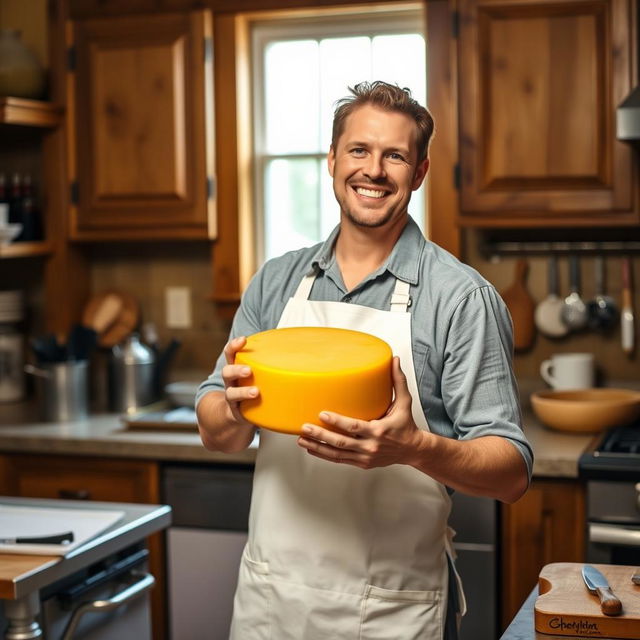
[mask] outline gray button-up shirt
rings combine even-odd
[[[493,286],[476,271],[424,237],[415,222],[411,217],[386,262],[350,291],[346,289],[335,256],[334,245],[340,229],[338,225],[324,243],[287,253],[266,263],[250,282],[233,323],[230,338],[276,328],[287,300],[294,294],[303,276],[315,269],[317,274],[309,299],[357,304],[388,311],[396,277],[410,284],[413,357],[421,404],[432,432],[447,437],[466,439],[494,435],[508,439],[522,454],[531,477],[533,454],[522,430],[517,386],[512,369],[513,344],[511,319],[505,305]],[[199,386],[196,402],[208,391],[225,389],[220,372],[226,361],[222,353],[210,377]]]

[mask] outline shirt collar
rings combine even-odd
[[[396,277],[413,285],[417,284],[419,280],[419,267],[421,255],[425,244],[425,240],[419,227],[409,215],[408,220],[399,238],[386,261],[372,276],[387,270]],[[341,226],[337,225],[312,257],[311,264],[313,268],[319,268],[325,271],[331,267],[335,260],[335,242]]]

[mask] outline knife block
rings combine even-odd
[[[581,572],[583,564],[577,563],[554,563],[544,566],[539,576],[539,595],[534,606],[535,626],[536,631],[547,634],[566,636],[616,638],[636,640],[640,637],[640,586],[633,583],[630,578],[638,568],[630,566],[594,564],[608,580],[611,588],[622,602],[622,614],[618,616],[607,616],[602,613],[598,596],[588,590],[583,580]]]

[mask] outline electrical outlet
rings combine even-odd
[[[187,287],[166,287],[165,292],[166,327],[174,329],[185,329],[192,327],[191,300],[191,290]]]

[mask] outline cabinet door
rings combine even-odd
[[[71,236],[77,239],[178,238],[205,238],[214,236],[213,161],[212,43],[210,13],[203,12],[108,18],[79,21],[74,24],[75,73],[71,74],[72,100],[69,129],[72,133],[70,170],[75,204],[72,209]]]
[[[460,62],[461,192],[461,223],[495,226],[634,223],[632,180],[634,160],[629,144],[615,140],[615,108],[631,89],[631,19],[628,0],[460,0],[459,58]]]
[[[139,503],[157,503],[159,499],[158,492],[157,464],[138,461],[115,460],[75,457],[27,455],[15,455],[6,459],[10,469],[6,472],[7,489],[12,496],[33,497],[57,499],[74,499]]]
[[[544,565],[554,562],[585,562],[585,536],[586,518],[584,488],[578,481],[536,480],[525,495],[514,505],[502,505],[502,559],[503,567],[502,592],[502,619],[505,626],[510,622],[537,582],[539,573]]]

